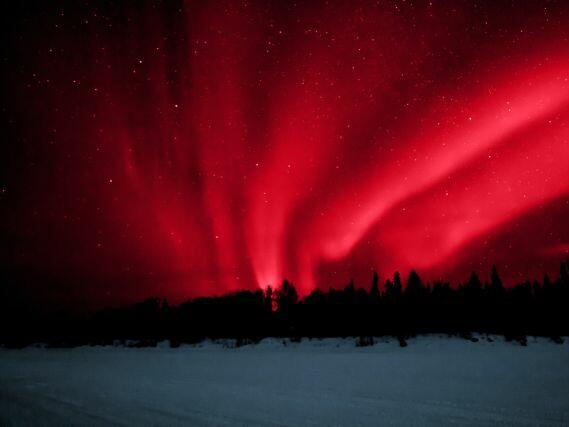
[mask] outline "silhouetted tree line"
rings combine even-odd
[[[285,280],[280,288],[275,290],[240,291],[217,297],[205,297],[193,299],[176,306],[170,306],[167,301],[155,298],[123,308],[105,309],[83,319],[62,312],[30,322],[18,324],[18,318],[5,319],[1,340],[4,345],[21,346],[34,342],[45,342],[53,346],[69,346],[87,344],[135,343],[139,346],[155,345],[158,341],[169,340],[172,346],[197,342],[206,339],[236,338],[237,345],[257,341],[265,337],[289,337],[296,340],[302,337],[358,337],[357,345],[371,345],[375,336],[395,336],[403,346],[409,336],[428,333],[442,333],[461,336],[473,340],[471,333],[499,334],[525,345],[527,335],[550,337],[558,343],[569,334],[569,262],[561,264],[559,277],[553,281],[545,274],[542,283],[526,281],[508,289],[504,287],[496,268],[492,267],[490,282],[482,283],[476,273],[472,273],[468,281],[453,288],[449,283],[437,282],[425,284],[415,271],[411,271],[404,286],[398,271],[381,286],[378,274],[374,272],[370,289],[356,288],[352,281],[342,290],[331,289],[326,292],[317,289],[301,300],[293,285]]]

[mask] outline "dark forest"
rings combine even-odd
[[[65,311],[43,315],[35,314],[5,300],[2,314],[4,327],[0,341],[7,347],[22,347],[36,342],[56,347],[123,344],[134,346],[155,346],[159,341],[168,340],[173,348],[185,343],[196,343],[206,339],[234,338],[237,346],[257,342],[266,337],[288,337],[295,341],[306,337],[357,337],[356,344],[362,346],[373,345],[375,336],[392,336],[397,338],[401,346],[406,346],[408,338],[420,334],[439,333],[453,335],[476,341],[473,333],[499,335],[527,346],[527,335],[548,337],[560,344],[569,333],[569,262],[562,262],[559,277],[552,279],[545,274],[542,283],[526,281],[509,288],[504,287],[496,266],[492,268],[490,281],[483,283],[474,271],[468,280],[455,286],[443,282],[424,283],[416,272],[412,270],[404,283],[398,271],[381,286],[378,274],[374,272],[370,288],[357,288],[352,281],[342,290],[329,289],[326,293],[318,288],[301,300],[292,282],[284,280],[280,288],[252,291],[239,291],[220,296],[195,298],[174,307],[157,297],[125,307],[104,309],[88,316],[77,316]]]

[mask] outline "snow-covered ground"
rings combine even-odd
[[[401,349],[395,340],[382,340],[373,347],[355,348],[354,339],[308,340],[283,346],[282,340],[266,339],[261,344],[229,349],[217,342],[171,349],[165,345],[155,348],[135,349],[120,347],[87,347],[72,349],[46,349],[0,350],[0,425],[258,425],[338,425],[347,426],[370,425],[569,425],[569,344],[556,345],[544,339],[529,339],[527,348],[498,338],[493,342],[482,341],[475,343],[459,339],[429,336],[412,339],[407,347]]]

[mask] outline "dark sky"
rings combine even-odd
[[[373,269],[386,276],[415,267],[425,279],[465,280],[472,269],[485,276],[495,262],[507,284],[553,272],[569,252],[569,3],[563,1],[278,1],[154,2],[31,2],[3,7],[0,182],[1,286],[24,296],[59,302],[83,301],[94,305],[137,300],[152,295],[179,299],[277,283],[287,276],[304,294],[315,286],[342,286],[354,277],[357,284],[368,284]]]

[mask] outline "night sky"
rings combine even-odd
[[[383,278],[415,267],[424,279],[465,280],[473,269],[485,278],[495,262],[506,284],[557,273],[559,262],[569,256],[569,3],[565,1],[280,1],[152,2],[34,2],[3,7],[1,59],[0,248],[1,287],[24,296],[58,302],[82,301],[94,305],[133,301],[156,295],[174,300],[278,284],[286,276],[304,295],[314,287],[344,286],[350,279],[368,286],[373,270]]]

